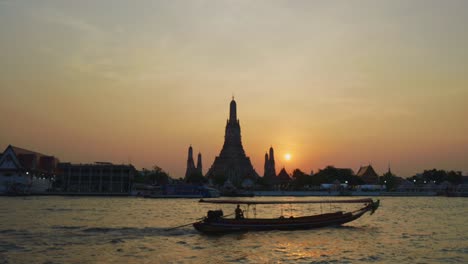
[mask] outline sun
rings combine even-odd
[[[290,153],[286,153],[284,156],[285,160],[287,160],[287,161],[291,160],[291,154]]]

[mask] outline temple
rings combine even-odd
[[[203,175],[202,174],[202,157],[200,152],[198,155],[197,165],[195,168],[195,164],[193,158],[193,149],[191,145],[188,150],[187,166],[186,168],[185,179],[187,179],[191,176],[195,174]]]
[[[274,152],[273,148],[271,147],[270,146],[269,153],[270,154],[266,153],[265,155],[264,174],[264,178],[268,184],[275,184],[277,181],[275,165]]]
[[[244,180],[251,179],[249,180],[254,180],[259,177],[252,165],[249,157],[247,157],[243,148],[241,140],[241,132],[239,120],[237,118],[237,106],[234,97],[230,104],[230,109],[229,118],[226,124],[224,145],[218,157],[216,157],[214,162],[206,175],[207,179],[223,178],[229,181],[236,186],[240,186]]]
[[[196,168],[197,172],[201,175],[203,175],[202,168],[202,157],[201,153],[198,153],[197,163],[197,167]]]
[[[287,186],[290,181],[291,181],[291,177],[290,177],[289,173],[287,173],[284,167],[283,167],[278,174],[277,178],[278,182],[281,186]]]
[[[34,193],[42,193],[52,187],[52,183],[55,181],[55,177],[59,170],[57,167],[59,161],[56,157],[42,154],[37,152],[9,145],[2,154],[0,151],[0,194],[18,195],[22,195]]]
[[[369,166],[361,166],[357,174],[356,173],[357,176],[362,178],[363,181],[367,184],[378,184],[378,180],[379,176],[378,175],[375,171],[371,165],[367,165]]]

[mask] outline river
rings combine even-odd
[[[166,231],[168,228],[192,222],[205,215],[207,210],[221,208],[227,214],[232,213],[236,206],[227,205],[199,204],[196,199],[147,199],[128,197],[81,197],[32,196],[28,197],[0,197],[0,263],[200,263],[468,263],[468,198],[427,197],[380,197],[381,205],[374,215],[365,214],[362,218],[340,227],[298,231],[281,231],[255,232],[217,236],[202,235],[189,226]],[[300,216],[306,212],[317,213],[323,211],[340,209],[325,205],[298,204],[293,206],[285,205],[273,205],[257,206],[257,214],[270,217],[282,215]],[[303,200],[320,198],[307,198],[281,197],[271,198],[261,197],[254,199],[267,200]],[[254,212],[250,209],[249,213],[252,218]]]

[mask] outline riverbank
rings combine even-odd
[[[402,197],[431,197],[438,196],[461,197],[468,197],[467,193],[456,193],[448,195],[439,195],[435,192],[361,192],[341,193],[337,192],[303,191],[254,191],[252,197],[328,197],[361,196],[367,196]],[[0,194],[0,198],[2,196],[57,196],[94,197],[140,197],[132,195],[119,193],[33,193],[25,195],[14,195]],[[157,195],[159,196],[145,197],[146,198],[162,199],[167,198],[180,198],[197,199],[202,198],[201,196],[191,195],[184,196],[174,195]],[[220,196],[223,197],[237,197],[237,196]]]
[[[295,196],[299,197],[312,196],[398,196],[396,197],[403,196],[401,197],[407,196],[411,197],[416,196],[437,196],[437,192],[433,191],[409,192],[390,192],[368,191],[354,191],[350,192],[328,191],[254,191],[254,196]]]

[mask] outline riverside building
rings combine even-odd
[[[58,182],[59,190],[66,193],[99,194],[112,194],[121,195],[130,193],[136,171],[133,165],[117,165],[107,162],[97,162],[93,164],[81,164],[61,163],[59,164],[60,174],[58,178]]]
[[[358,172],[356,175],[362,178],[362,179],[365,183],[366,184],[376,184],[380,183],[378,181],[379,176],[378,175],[375,171],[371,165],[367,165],[369,166],[362,166],[360,167]]]
[[[47,155],[33,151],[9,145],[2,154],[0,152],[0,194],[9,194],[16,195],[20,194],[43,193],[49,189],[57,173],[57,165],[59,160],[53,156]]]

